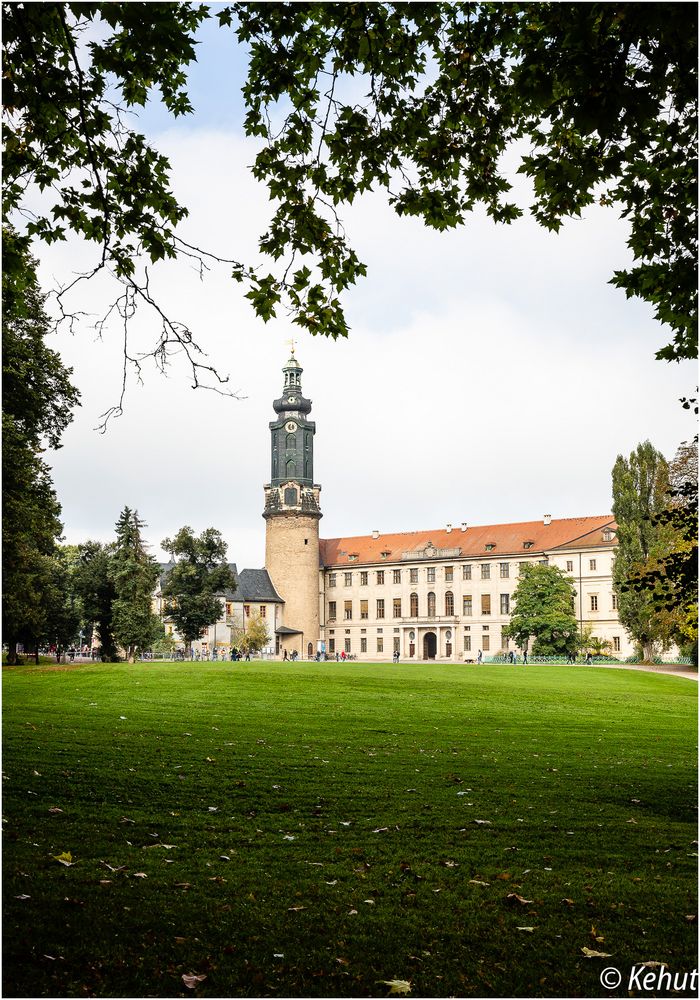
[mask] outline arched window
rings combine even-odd
[[[454,594],[450,591],[445,592],[445,616],[454,616]]]
[[[434,592],[428,592],[427,599],[428,617],[435,617],[436,611],[436,600]]]
[[[286,441],[286,446],[287,450],[296,450],[296,435],[292,433],[287,434]]]
[[[296,463],[293,459],[289,459],[286,464],[286,474],[288,478],[292,479],[296,477]]]
[[[410,598],[410,617],[417,617],[419,613],[418,606],[418,597],[417,593],[411,593]]]

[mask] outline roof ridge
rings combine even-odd
[[[536,520],[504,522],[489,524],[469,524],[466,530],[509,527],[539,524],[544,524],[541,518]],[[447,532],[447,527],[443,526],[438,528],[420,529],[398,532],[379,532],[379,539],[390,536],[394,537],[405,535],[428,534],[432,532]],[[552,518],[551,524],[569,521],[598,520],[603,519],[614,520],[614,516],[610,512],[605,514],[572,516],[560,518]],[[363,535],[338,536],[321,539],[321,541],[337,541],[364,538],[374,538],[371,532]],[[462,534],[461,527],[453,525],[449,533]]]

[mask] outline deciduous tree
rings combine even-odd
[[[100,647],[100,655],[103,660],[110,662],[117,659],[117,649],[114,634],[113,607],[116,596],[116,592],[112,572],[113,545],[88,540],[79,547],[79,557],[74,576],[74,584],[76,592],[81,599],[86,620],[94,625]]]
[[[247,622],[231,625],[231,641],[233,646],[243,653],[255,653],[260,651],[270,643],[270,634],[266,620],[259,615],[251,615]]]
[[[520,569],[520,578],[513,596],[514,607],[509,624],[503,631],[505,635],[513,638],[522,649],[527,650],[530,638],[534,637],[533,654],[538,655],[554,655],[572,652],[577,648],[578,625],[573,608],[575,591],[571,582],[558,567],[529,564],[523,564]]]
[[[209,527],[197,538],[189,526],[185,526],[172,538],[165,538],[161,544],[164,550],[170,553],[174,565],[168,568],[162,588],[162,593],[165,600],[165,614],[173,623],[186,645],[187,655],[191,654],[191,642],[200,637],[205,629],[220,619],[224,604],[216,595],[235,591],[235,580],[226,560],[227,547],[218,530]]]
[[[71,371],[63,365],[58,354],[47,347],[45,341],[50,326],[44,308],[44,297],[37,283],[35,263],[12,229],[4,228],[3,319],[2,331],[3,365],[2,404],[3,441],[2,458],[3,494],[3,639],[8,646],[10,663],[15,661],[18,641],[36,644],[45,631],[49,592],[54,569],[51,563],[62,528],[60,519],[61,509],[55,493],[48,465],[41,456],[45,448],[59,448],[62,433],[72,418],[72,409],[78,402],[79,394],[70,382]]]
[[[245,131],[258,142],[252,174],[267,186],[276,207],[259,245],[271,262],[268,270],[226,260],[258,316],[265,320],[287,307],[296,323],[315,334],[344,337],[348,331],[340,295],[366,271],[346,236],[337,211],[369,190],[384,188],[398,214],[413,215],[440,231],[460,225],[481,204],[495,222],[509,223],[521,215],[505,164],[514,158],[533,185],[531,212],[540,225],[553,230],[597,201],[629,220],[633,267],[613,274],[612,283],[649,303],[672,337],[656,356],[667,359],[694,358],[697,346],[697,282],[696,278],[697,8],[691,3],[236,3],[215,10],[194,3],[102,3],[6,4],[4,21],[5,211],[13,220],[27,208],[27,191],[39,187],[48,205],[30,217],[27,235],[54,243],[71,231],[96,244],[95,270],[110,269],[125,286],[115,312],[126,319],[140,303],[155,310],[159,333],[151,354],[164,365],[173,343],[188,355],[195,383],[214,370],[203,364],[190,330],[168,317],[152,297],[147,277],[137,263],[184,255],[208,264],[215,256],[188,245],[177,232],[186,210],[172,194],[169,163],[131,124],[130,113],[156,94],[175,117],[193,111],[186,90],[186,69],[195,58],[195,34],[203,20],[212,15],[239,43],[234,56],[247,62]],[[125,363],[141,363],[126,346]]]

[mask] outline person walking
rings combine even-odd
[[[523,665],[527,665],[528,661],[528,654],[526,649],[523,653]]]
[[[481,664],[483,659],[482,654],[482,650],[480,649],[478,650],[477,659],[477,664]]]

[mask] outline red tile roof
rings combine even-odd
[[[452,556],[437,552],[436,558],[492,557],[521,555],[526,552],[533,554],[560,548],[593,547],[615,543],[604,541],[602,531],[605,526],[615,529],[615,521],[610,514],[590,517],[554,519],[546,526],[543,520],[490,526],[469,526],[464,532],[458,527],[425,531],[372,535],[320,540],[321,565],[326,566],[369,563],[394,563],[403,561],[404,553],[423,550],[429,542],[439,550],[444,549],[461,550]],[[528,550],[524,546],[525,542],[533,542]]]

